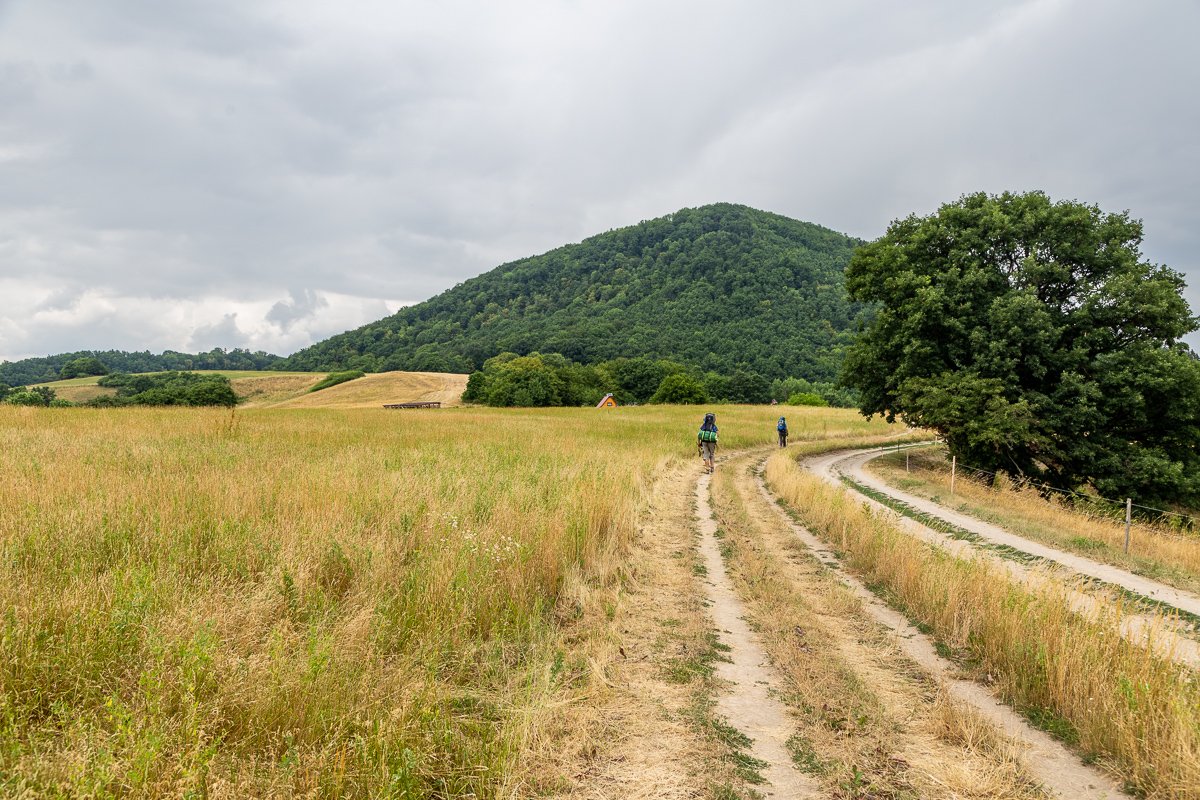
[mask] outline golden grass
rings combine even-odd
[[[236,395],[242,408],[252,408],[273,405],[303,395],[313,386],[325,377],[325,373],[299,373],[243,377],[231,379],[231,387]]]
[[[1191,591],[1200,591],[1200,537],[1183,535],[1154,525],[1137,523],[1132,526],[1130,554],[1124,553],[1124,522],[1113,518],[1082,512],[1057,500],[1044,498],[1032,487],[1018,486],[1001,475],[991,487],[960,472],[956,479],[955,494],[951,497],[949,467],[942,457],[943,449],[911,451],[912,472],[906,471],[904,454],[887,455],[869,463],[867,468],[889,483],[908,492],[944,503],[957,510],[997,525],[1019,535]]]
[[[94,383],[83,383],[55,388],[55,397],[77,404],[83,404],[98,397],[115,395],[117,390],[113,388],[99,386]]]
[[[589,588],[618,581],[649,478],[664,458],[692,458],[700,408],[385,411],[379,410],[41,409],[0,407],[0,510],[0,794],[269,796],[501,796],[519,792],[522,755],[550,708],[596,678],[585,646],[606,617],[577,611]],[[723,447],[767,444],[774,438],[774,408],[720,407]],[[882,429],[851,412],[814,410],[788,414],[794,433],[851,437]]]
[[[380,408],[383,404],[425,401],[439,401],[444,407],[461,405],[461,396],[466,387],[468,376],[460,374],[412,372],[387,372],[369,374],[357,379],[315,392],[303,394],[276,404],[280,407],[295,408]],[[403,413],[407,410],[399,410],[394,413]]]
[[[1104,761],[1132,787],[1150,797],[1200,798],[1200,684],[1195,673],[1157,657],[1119,635],[1120,606],[1084,618],[1070,610],[1065,589],[1033,589],[1020,585],[999,568],[981,560],[964,560],[922,543],[839,488],[801,471],[791,459],[780,453],[768,461],[766,476],[773,489],[805,519],[811,529],[842,551],[848,564],[870,584],[880,586],[920,624],[926,626],[982,676],[989,676],[1002,696],[1045,726],[1078,743],[1083,751]]]

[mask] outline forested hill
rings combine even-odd
[[[602,234],[540,255],[505,264],[392,316],[309,347],[288,358],[279,368],[306,370],[347,369],[471,372],[497,353],[559,353],[578,362],[591,363],[623,356],[667,358],[721,373],[744,367],[770,378],[797,377],[826,381],[835,377],[858,310],[845,296],[843,271],[859,241],[821,227],[739,205],[719,204],[691,209]]]

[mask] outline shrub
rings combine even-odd
[[[23,387],[8,391],[4,397],[4,402],[13,405],[47,407],[57,398],[54,390],[48,387],[39,386],[37,387]]]
[[[359,378],[363,377],[365,373],[360,369],[350,370],[330,373],[322,380],[313,386],[309,391],[310,393],[324,389]]]
[[[109,370],[107,366],[97,358],[88,356],[74,359],[66,362],[61,369],[60,374],[61,379],[69,379],[79,377],[102,375],[108,374]]]
[[[133,405],[168,406],[172,405],[195,406],[234,406],[237,402],[237,396],[233,391],[228,378],[221,375],[202,375],[190,372],[172,372],[132,375],[117,373],[100,378],[99,385],[117,389],[117,395],[110,397],[99,397],[89,401],[88,405],[102,407]]]
[[[787,401],[787,405],[802,406],[815,406],[824,407],[830,404],[821,396],[814,393],[798,392],[791,395]]]

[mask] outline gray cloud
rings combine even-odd
[[[290,300],[276,302],[265,317],[266,321],[277,324],[285,333],[298,321],[313,317],[321,310],[329,306],[328,300],[324,297],[311,290],[303,289],[290,291]]]
[[[896,217],[929,211],[967,191],[1040,188],[1146,219],[1146,256],[1182,270],[1200,290],[1195,213],[1200,187],[1200,102],[1190,90],[1200,76],[1189,38],[1200,22],[1196,4],[1058,0],[978,4],[583,2],[439,3],[202,2],[15,0],[0,4],[0,297],[0,359],[83,348],[184,349],[199,343],[289,351],[418,301],[502,262],[687,206],[722,200],[742,202],[873,239]]]

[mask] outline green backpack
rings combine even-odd
[[[698,435],[700,441],[717,443],[718,436],[717,431],[711,430],[705,430],[701,429]]]

